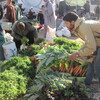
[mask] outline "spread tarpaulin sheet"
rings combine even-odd
[[[43,0],[18,0],[18,3],[22,3],[23,4],[23,8],[25,8],[25,10],[29,10],[32,6],[33,8],[33,9],[37,11],[40,10],[42,5],[44,5],[44,4]]]

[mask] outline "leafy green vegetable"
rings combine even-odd
[[[68,56],[68,52],[65,49],[62,48],[58,48],[58,46],[53,46],[54,47],[50,46],[48,48],[43,54],[38,54],[36,56],[37,59],[40,59],[40,62],[39,65],[37,66],[37,72],[40,71],[41,69],[48,69],[49,70],[50,67],[52,67],[53,65],[58,65],[64,59],[68,61],[68,59],[65,59]],[[60,59],[60,60],[59,59]],[[60,60],[61,60],[61,61]],[[48,67],[47,67],[48,66]]]
[[[27,57],[22,57],[16,56],[18,57],[13,57],[9,60],[4,62],[0,65],[0,72],[2,72],[6,70],[10,70],[11,68],[15,68],[18,72],[20,74],[24,74],[24,75],[29,77],[34,78],[35,74],[35,69],[36,71],[35,65],[33,65],[33,64],[30,60],[30,58],[26,56]]]
[[[45,43],[47,42],[42,38],[38,38],[38,41],[34,42],[36,43],[34,44]]]
[[[31,56],[35,55],[40,51],[42,47],[38,45],[32,45],[30,46],[26,49],[21,50],[20,49],[19,54],[21,54],[21,56]]]
[[[3,71],[5,72],[0,73],[0,100],[12,100],[16,99],[19,95],[25,94],[27,89],[26,90],[27,84],[27,78],[22,75],[19,75],[17,71],[14,69],[9,70],[11,71],[7,70]]]
[[[24,36],[22,39],[23,44],[28,45],[29,39],[28,38]]]

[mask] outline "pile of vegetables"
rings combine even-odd
[[[83,85],[85,84],[83,84],[72,77],[71,78],[69,74],[62,73],[58,71],[48,70],[48,72],[45,68],[44,70],[41,70],[36,76],[33,82],[33,85],[31,86],[29,91],[30,95],[28,98],[28,100],[71,100],[71,98],[75,98],[72,100],[92,100],[91,97],[91,93],[89,96],[89,90],[87,90],[87,88]]]
[[[17,98],[21,95],[25,94],[27,90],[27,88],[29,85],[32,79],[35,77],[36,73],[36,69],[35,65],[36,67],[35,63],[31,62],[29,57],[25,56],[27,57],[13,57],[9,60],[4,62],[0,65],[0,100],[12,100],[16,99],[17,100]]]
[[[19,53],[20,56],[16,57],[13,57],[9,60],[2,63],[2,65],[0,65],[0,69],[1,83],[2,84],[0,94],[0,99],[3,100],[17,100],[19,96],[24,94],[28,94],[28,97],[27,95],[22,99],[35,100],[82,100],[93,100],[91,99],[90,98],[88,94],[87,96],[88,91],[85,87],[82,82],[79,82],[79,80],[73,78],[72,76],[85,76],[87,69],[87,63],[83,63],[83,62],[79,60],[71,61],[66,57],[72,53],[77,52],[77,50],[81,48],[82,44],[74,42],[65,38],[60,37],[54,39],[54,43],[47,43],[42,39],[41,39],[35,44],[28,46],[24,50],[20,50]],[[25,39],[24,41],[28,42],[28,40],[24,38]],[[6,87],[6,83],[8,82],[8,84]],[[8,78],[7,74],[8,76],[9,74],[9,80]],[[13,87],[14,87],[13,90],[12,87]],[[11,90],[12,89],[12,93],[11,91],[10,93]]]
[[[10,69],[12,70],[5,70],[4,72],[0,73],[0,100],[17,100],[17,97],[26,93],[27,87],[27,81],[28,81],[27,77],[23,76],[24,75],[19,75],[17,71],[14,69]]]
[[[44,45],[47,47],[45,47],[41,50],[40,51],[37,55],[33,58],[39,61],[39,63],[37,67],[37,73],[34,80],[33,81],[33,86],[30,87],[29,93],[31,93],[31,94],[28,99],[29,100],[72,100],[92,100],[90,96],[89,98],[89,92],[85,86],[81,83],[78,83],[77,79],[73,79],[70,77],[72,76],[67,73],[62,73],[60,72],[64,72],[63,71],[62,67],[65,67],[65,71],[67,72],[69,70],[70,66],[71,65],[75,64],[66,57],[70,54],[66,49],[59,45],[49,44],[51,45]],[[64,43],[66,42],[64,41],[63,41]],[[79,64],[81,63],[76,63]],[[69,50],[70,48],[67,50]],[[75,62],[77,62],[76,60]],[[75,68],[76,70],[76,67]]]

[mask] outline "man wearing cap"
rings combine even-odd
[[[14,40],[18,49],[19,49],[21,44],[23,43],[21,42],[23,37],[27,37],[29,40],[29,45],[34,43],[34,41],[37,41],[37,37],[38,37],[36,29],[31,25],[32,24],[28,22],[27,18],[23,18],[15,22],[13,26],[12,27],[12,34],[14,38]]]

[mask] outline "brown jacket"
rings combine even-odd
[[[6,4],[4,8],[7,9],[6,14],[6,18],[7,22],[12,22],[13,24],[16,20],[16,11],[15,7],[11,4],[8,4],[7,6]]]
[[[74,29],[75,33],[73,34],[75,34],[81,38],[85,43],[84,47],[79,50],[79,54],[81,57],[86,56],[91,56],[89,55],[93,54],[94,51],[96,51],[96,47],[99,46],[100,46],[100,22],[99,21],[89,20],[86,21],[84,18],[78,18],[75,23],[75,28]]]

